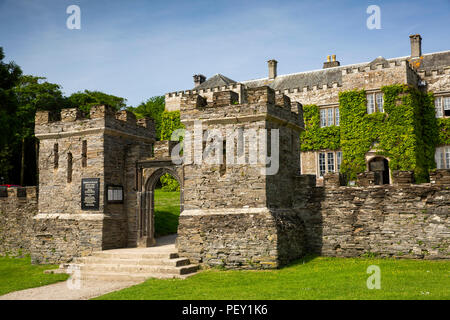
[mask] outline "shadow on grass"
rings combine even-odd
[[[161,210],[157,210],[159,211],[155,211],[155,237],[158,237],[171,234],[177,233],[178,226],[179,222],[179,214],[169,211]]]

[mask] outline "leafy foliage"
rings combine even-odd
[[[162,191],[170,192],[173,191],[180,191],[180,186],[177,180],[172,176],[171,175],[166,173],[162,177],[161,175],[160,181],[162,185]]]
[[[161,116],[161,140],[170,140],[172,134],[176,129],[180,129],[184,128],[184,127],[180,121],[180,112],[178,111],[164,111]]]
[[[389,158],[389,165],[391,170],[414,170],[416,182],[425,182],[428,178],[428,170],[435,167],[434,158],[434,152],[437,141],[436,123],[432,101],[432,97],[406,85],[385,86],[381,89],[384,94],[384,113],[366,114],[366,94],[364,90],[343,92],[339,93],[339,98],[341,113],[341,143],[343,154],[343,161],[341,167],[342,172],[350,179],[356,179],[356,174],[365,171],[365,154],[372,148],[376,149],[378,154]]]
[[[70,107],[76,107],[81,109],[84,113],[89,113],[91,107],[97,105],[108,105],[112,107],[117,111],[126,108],[126,99],[98,91],[92,91],[86,90],[83,92],[78,92],[74,93],[68,97],[68,103]]]
[[[134,113],[138,119],[141,118],[148,117],[154,119],[155,123],[155,128],[157,140],[161,138],[161,118],[165,108],[165,96],[155,96],[150,98],[145,102],[141,103],[138,107],[131,107],[127,108]]]
[[[336,150],[340,148],[340,128],[337,126],[320,127],[320,113],[319,109],[317,105],[306,105],[303,107],[303,111],[305,126],[305,130],[300,134],[301,148],[302,151],[308,151],[324,149]]]

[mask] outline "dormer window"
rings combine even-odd
[[[384,102],[383,93],[379,92],[377,93],[373,93],[367,94],[367,113],[370,114],[377,112],[384,112]]]

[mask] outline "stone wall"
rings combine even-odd
[[[133,113],[124,110],[116,112],[109,106],[93,106],[88,119],[76,108],[62,110],[59,117],[52,117],[48,111],[38,111],[35,120],[35,133],[40,142],[39,163],[39,213],[34,218],[34,231],[35,235],[31,249],[33,262],[54,263],[70,261],[74,257],[87,255],[96,250],[119,248],[136,245],[136,207],[137,197],[136,182],[137,178],[136,163],[140,158],[150,156],[155,139],[154,122],[149,119],[136,119]],[[81,183],[83,178],[99,178],[99,209],[83,210],[81,204]],[[123,186],[123,201],[107,201],[107,186]]]
[[[36,187],[27,187],[25,188],[2,188],[0,191],[0,254],[17,254],[21,252],[26,253],[30,252],[31,239],[33,238],[33,217],[38,213]]]
[[[302,116],[297,104],[293,105],[288,97],[278,94],[268,87],[260,87],[247,90],[244,94],[246,103],[239,104],[235,92],[215,92],[211,103],[200,95],[189,95],[182,98],[181,113],[181,120],[190,132],[195,132],[195,123],[202,123],[199,135],[205,130],[220,132],[226,139],[226,149],[231,148],[238,150],[239,135],[233,136],[237,131],[242,130],[245,145],[230,164],[230,155],[226,154],[226,164],[209,164],[207,159],[200,163],[184,163],[184,210],[181,215],[178,232],[177,245],[180,254],[200,263],[212,266],[220,265],[227,268],[273,268],[283,265],[304,254],[304,231],[300,216],[292,209],[294,181],[293,176],[299,173],[299,148],[296,138],[303,127]],[[250,164],[251,152],[257,151],[261,144],[244,138],[250,131],[259,132],[266,129],[273,134],[272,129],[277,129],[279,133],[279,165],[276,172],[269,173],[267,166],[260,162]],[[204,146],[197,144],[190,149],[185,147],[184,154],[202,151]],[[265,146],[272,156],[270,137]],[[238,156],[247,161],[238,163]],[[197,141],[202,141],[201,136],[197,136]]]
[[[446,259],[450,258],[449,246],[450,242],[450,217],[450,190],[449,185],[450,170],[435,170],[433,183],[416,185],[410,184],[389,185],[362,187],[344,187],[332,182],[337,179],[325,180],[325,187],[314,187],[313,181],[303,195],[299,193],[298,202],[302,204],[297,206],[303,217],[306,228],[307,246],[309,251],[326,256],[338,256],[351,257],[365,255],[375,255],[384,257],[438,259]]]

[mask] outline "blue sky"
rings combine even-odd
[[[84,1],[68,0],[0,0],[0,46],[4,47],[6,61],[13,60],[22,67],[23,73],[47,77],[48,81],[62,85],[65,95],[85,89],[97,90],[127,98],[129,105],[135,106],[150,97],[193,87],[193,74],[201,73],[209,77],[217,73],[221,73],[237,81],[267,77],[267,59],[278,59],[278,74],[283,74],[320,69],[328,54],[335,54],[342,65],[369,61],[381,55],[387,58],[410,55],[409,35],[419,33],[423,36],[423,53],[450,50],[450,0],[404,1],[270,1],[220,0],[198,1],[89,0]],[[74,3],[81,8],[81,30],[68,30],[66,8]],[[366,8],[370,5],[378,5],[381,10],[381,29],[369,30],[366,26],[367,15]]]

